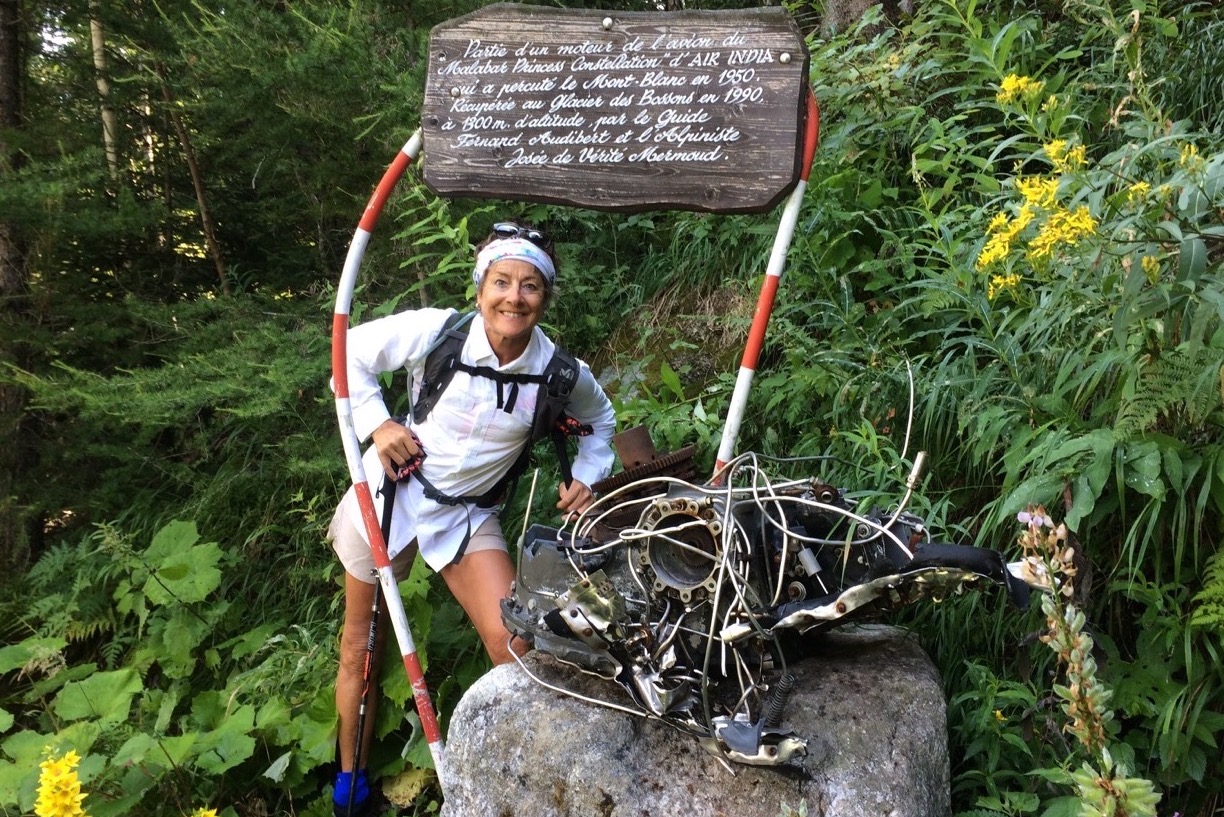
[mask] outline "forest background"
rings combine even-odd
[[[1016,611],[1000,593],[972,593],[893,618],[917,634],[939,666],[948,694],[954,810],[963,815],[1088,814],[1221,814],[1224,711],[1224,425],[1224,18],[1218,4],[1153,0],[924,0],[908,15],[834,31],[819,3],[792,6],[812,48],[811,82],[822,111],[822,136],[739,446],[777,457],[829,457],[803,465],[868,501],[896,498],[915,450],[930,455],[915,507],[942,537],[1018,554],[1016,513],[1039,501],[1074,533],[1077,571],[1069,609]],[[42,776],[82,786],[88,814],[328,814],[334,720],[332,693],[341,584],[323,532],[347,481],[327,379],[333,286],[365,198],[418,121],[428,29],[479,4],[364,0],[0,1],[0,644],[0,812],[31,813]],[[612,214],[528,203],[437,200],[411,170],[391,199],[367,256],[353,314],[356,320],[419,304],[465,306],[470,245],[506,214],[528,219],[557,236],[565,270],[548,328],[596,369],[615,401],[622,428],[645,422],[664,452],[695,442],[704,467],[711,462],[777,217],[663,212]],[[486,661],[458,612],[430,578],[416,574],[402,589],[443,721]],[[407,685],[394,665],[387,674],[374,767],[413,792],[409,814],[437,810],[427,751],[413,742]],[[1060,621],[1065,640],[1039,638]]]

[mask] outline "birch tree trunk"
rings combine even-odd
[[[118,127],[116,114],[110,100],[110,87],[106,68],[104,28],[98,13],[100,6],[98,0],[93,0],[89,3],[90,13],[90,28],[93,60],[96,76],[96,82],[100,100],[103,131],[103,142],[108,167],[112,180],[117,180],[119,173],[119,163],[116,143]]]

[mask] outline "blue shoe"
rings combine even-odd
[[[373,800],[370,790],[366,770],[357,771],[354,781],[354,775],[350,772],[337,772],[333,793],[333,812],[336,817],[366,817],[371,813]],[[349,807],[350,790],[353,796],[353,801],[351,811]]]

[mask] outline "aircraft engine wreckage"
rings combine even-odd
[[[859,511],[844,489],[814,479],[770,480],[752,453],[728,463],[715,482],[695,484],[684,470],[692,451],[652,457],[596,486],[601,496],[591,508],[564,529],[533,524],[522,535],[514,593],[501,604],[508,630],[559,660],[617,684],[630,695],[633,709],[599,701],[593,702],[661,720],[694,737],[716,757],[747,765],[779,765],[807,753],[805,739],[782,728],[782,713],[795,679],[786,671],[787,645],[795,635],[830,629],[862,614],[898,608],[924,598],[937,600],[981,584],[1003,585],[1018,605],[1027,605],[1029,587],[995,550],[931,542],[923,520],[904,511],[921,467],[921,454],[893,511]]]

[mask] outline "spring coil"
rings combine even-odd
[[[776,728],[781,724],[783,711],[795,685],[795,676],[789,672],[785,672],[781,676],[771,690],[765,705],[764,724],[767,728]]]

